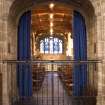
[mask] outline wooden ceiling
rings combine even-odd
[[[45,4],[45,5],[38,6],[32,9],[32,31],[38,33],[36,34],[44,33],[48,33],[46,34],[50,33],[50,22],[51,20],[49,16],[51,14],[53,14],[53,28],[54,34],[59,33],[66,33],[71,31],[72,29],[72,18],[73,14],[72,16],[73,11],[72,8],[69,8],[63,5],[55,4],[54,3],[54,7],[53,9],[49,8],[49,4]]]

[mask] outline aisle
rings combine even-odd
[[[34,93],[33,97],[36,101],[36,105],[71,105],[70,103],[70,99],[69,101],[68,96],[64,88],[63,87],[63,86],[60,80],[59,79],[57,72],[47,72],[42,86],[38,92],[36,93]]]
[[[33,97],[29,98],[30,97],[25,97],[20,100],[20,99],[16,101],[13,105],[72,105],[71,102],[70,98],[68,98],[68,96],[64,88],[63,87],[63,86],[58,76],[57,72],[47,72],[45,76],[43,84],[40,89],[40,90],[34,93],[33,92]]]
[[[67,94],[57,74],[57,72],[47,72],[45,77],[44,80],[43,84],[40,89],[40,90],[34,93],[33,92],[33,97],[25,97],[20,100],[20,99],[16,101],[13,105],[96,105],[96,98],[94,97],[77,97],[73,98],[72,95],[70,98]]]

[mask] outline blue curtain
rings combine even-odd
[[[30,34],[31,18],[31,11],[27,11],[29,12],[26,12],[21,16],[18,27],[18,60],[29,60],[31,59],[31,55],[30,42]],[[32,79],[31,66],[28,64],[25,63],[23,64],[24,63],[20,64],[22,63],[18,64],[17,74],[18,86],[19,90],[19,94],[21,97],[28,96],[32,96]]]
[[[87,60],[87,42],[86,27],[84,18],[79,12],[75,11],[74,11],[73,26],[73,36],[74,52],[74,60],[78,61],[83,60]],[[73,92],[74,96],[80,96],[84,94],[84,91],[86,87],[87,77],[87,65],[85,64],[82,64],[78,65],[74,65],[73,76],[74,74],[73,83],[74,83],[74,87]]]

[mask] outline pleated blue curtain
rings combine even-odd
[[[31,55],[30,42],[30,34],[31,18],[31,11],[27,11],[29,12],[26,12],[21,16],[18,27],[18,60],[29,60],[31,59]],[[22,63],[18,64],[17,74],[18,86],[19,90],[19,94],[21,97],[28,96],[32,96],[32,79],[31,66],[28,64],[23,63],[21,64]]]
[[[73,36],[74,52],[74,60],[79,61],[83,60],[87,60],[87,41],[86,28],[85,21],[83,17],[79,12],[75,11],[74,11],[73,26]],[[86,64],[83,64],[79,65],[74,65],[73,75],[74,75],[73,81],[74,85],[74,87],[73,92],[74,96],[79,96],[83,95],[85,90],[86,90],[87,78],[87,66]]]

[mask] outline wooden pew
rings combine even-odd
[[[35,64],[35,65],[32,66],[32,72],[33,86],[33,91],[38,91],[41,87],[44,79],[45,73],[45,68],[41,66],[43,65],[41,65],[39,66]]]
[[[58,69],[59,76],[61,80],[64,85],[64,86],[68,92],[69,95],[73,94],[72,93],[72,89],[73,85],[72,80],[72,65],[68,65],[70,64],[66,65],[61,65],[63,66]]]

